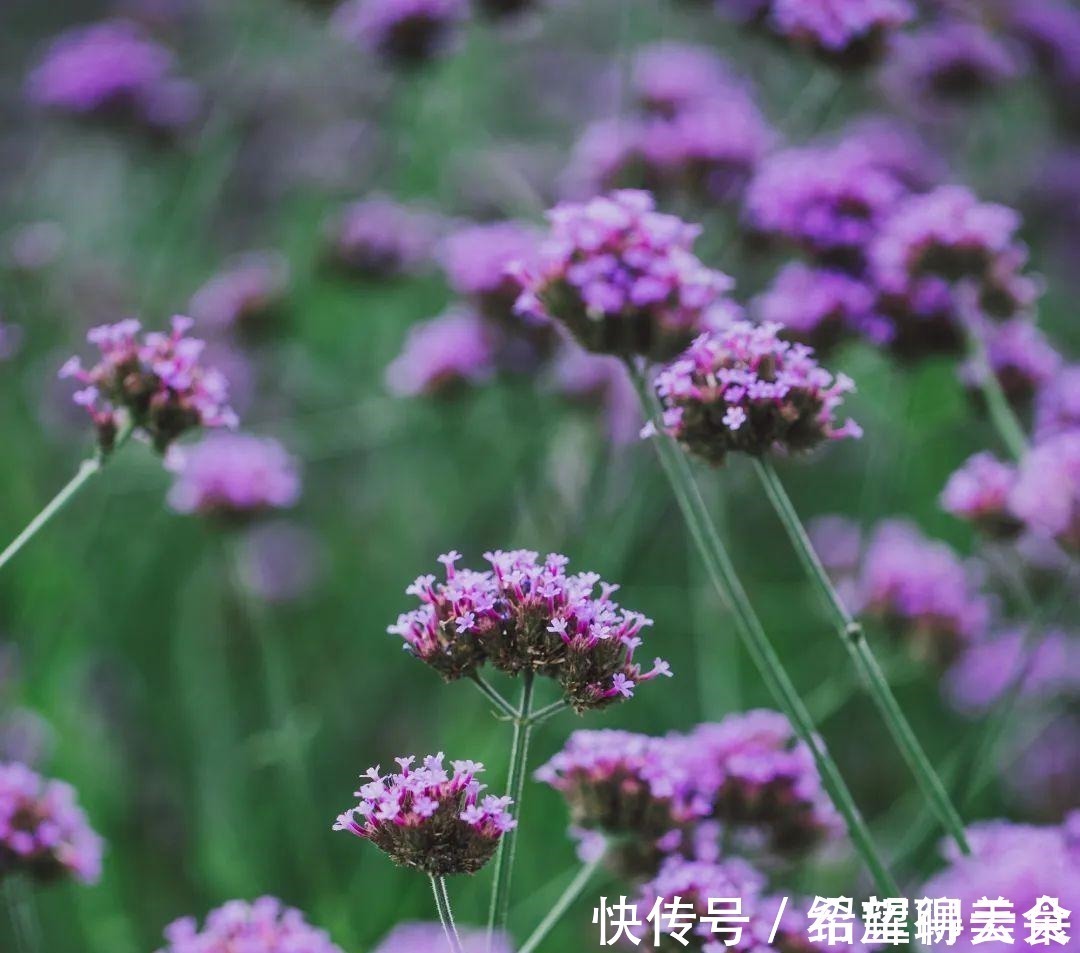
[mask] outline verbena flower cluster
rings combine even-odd
[[[541,559],[537,552],[519,550],[484,554],[492,569],[481,571],[456,568],[461,554],[452,552],[439,558],[446,568],[446,582],[438,582],[433,574],[421,576],[406,590],[422,604],[399,618],[388,630],[404,639],[405,648],[449,680],[470,676],[488,661],[498,670],[514,675],[530,672],[558,681],[567,702],[580,712],[631,697],[639,684],[670,672],[667,664],[658,658],[647,672],[633,659],[641,643],[640,632],[652,622],[639,613],[622,609],[611,597],[618,587],[603,583],[595,573],[567,574],[568,558],[554,553]]]
[[[520,293],[520,284],[507,272],[510,266],[518,262],[527,268],[534,257],[540,236],[532,226],[511,220],[462,227],[452,232],[442,241],[439,257],[451,288],[458,294],[471,300],[482,313],[496,321],[511,320],[514,305]]]
[[[178,315],[172,319],[170,333],[151,332],[144,335],[139,321],[130,319],[92,329],[86,337],[100,352],[100,360],[87,370],[77,356],[69,359],[60,370],[60,376],[73,378],[84,386],[74,396],[75,403],[85,408],[94,420],[102,450],[108,452],[125,420],[149,440],[157,451],[164,452],[180,435],[199,427],[235,427],[237,418],[227,404],[228,386],[223,374],[200,363],[205,342],[187,335],[193,321]]]
[[[290,271],[287,259],[275,252],[252,252],[238,258],[206,282],[193,296],[189,305],[190,314],[201,326],[208,325],[248,333],[264,329],[273,324],[282,311],[290,283]]]
[[[7,875],[23,874],[43,882],[69,878],[85,883],[94,883],[100,878],[103,847],[101,839],[90,827],[87,818],[77,803],[74,789],[66,783],[46,779],[21,763],[0,764],[0,881]]]
[[[275,897],[262,897],[252,902],[233,900],[208,914],[201,930],[195,917],[183,917],[167,927],[164,934],[166,945],[157,953],[301,953],[342,953],[325,931],[311,927],[299,910],[286,907]]]
[[[795,44],[805,46],[819,56],[843,66],[861,66],[878,59],[884,50],[887,36],[914,18],[914,7],[906,0],[771,0],[770,25],[774,31]]]
[[[485,319],[475,311],[462,309],[448,311],[437,317],[410,327],[402,352],[387,367],[385,376],[387,387],[393,393],[400,396],[443,394],[466,384],[474,384],[489,379],[494,372],[497,341],[496,333]]]
[[[477,872],[493,857],[501,837],[517,825],[509,810],[512,801],[509,797],[481,796],[485,788],[477,779],[484,765],[470,761],[452,761],[452,774],[445,769],[443,754],[425,757],[417,768],[414,757],[396,759],[401,771],[384,776],[376,765],[363,776],[367,780],[356,793],[360,804],[339,816],[334,828],[369,840],[399,865],[418,869],[432,876]]]
[[[344,272],[366,278],[392,278],[415,275],[431,262],[440,226],[437,218],[428,212],[410,207],[383,196],[373,196],[349,204],[325,224],[326,247],[324,253],[329,264]]]
[[[851,420],[837,426],[834,414],[846,393],[854,389],[854,383],[843,374],[836,377],[816,363],[811,347],[779,339],[780,325],[737,321],[722,329],[701,335],[684,353],[657,374],[655,386],[664,408],[663,428],[691,452],[716,465],[723,464],[730,453],[739,451],[760,457],[776,449],[797,452],[810,450],[827,440],[861,436],[861,430]]]
[[[416,67],[447,51],[468,12],[467,0],[349,0],[334,12],[334,25],[343,37],[380,56],[391,65],[408,68]]]

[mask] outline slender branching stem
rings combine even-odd
[[[772,463],[765,458],[754,458],[755,470],[810,579],[818,588],[831,614],[838,634],[887,726],[890,734],[915,777],[918,784],[938,819],[963,852],[969,853],[963,822],[946,789],[915,734],[894,695],[884,672],[867,640],[861,624],[855,620],[829,578],[795,509]]]
[[[499,711],[509,719],[514,720],[518,719],[518,710],[508,701],[478,673],[474,673],[469,679],[485,697],[494,704]]]
[[[753,607],[714,525],[686,457],[670,437],[658,431],[654,444],[688,527],[697,545],[710,579],[721,598],[730,609],[738,633],[779,707],[789,719],[795,732],[812,753],[824,787],[844,820],[853,844],[869,870],[878,889],[885,891],[887,896],[899,896],[899,888],[883,862],[867,826],[834,760],[816,731],[811,717],[766,633]],[[655,420],[659,415],[658,401],[642,368],[629,364],[646,419]]]
[[[437,911],[450,949],[454,953],[463,953],[460,937],[457,930],[450,903],[445,877],[434,875],[430,877]]]
[[[583,865],[520,949],[519,953],[534,953],[542,942],[580,896],[604,860],[604,852],[598,852],[598,856]]]
[[[565,699],[561,699],[538,710],[530,716],[529,723],[531,727],[535,727],[552,717],[570,708],[569,704]]]

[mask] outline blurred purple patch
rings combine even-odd
[[[852,68],[862,67],[878,59],[885,49],[887,37],[914,18],[915,10],[908,0],[773,0],[768,24],[775,32],[797,45],[805,47],[821,58],[840,66]]]
[[[1048,438],[1034,446],[1025,456],[1020,465],[1017,481],[1010,495],[1009,504],[1013,512],[1034,532],[1052,538],[1067,551],[1080,550],[1080,430],[1071,430]]]
[[[348,0],[333,14],[332,25],[344,38],[378,55],[391,65],[406,68],[419,66],[447,52],[455,40],[459,29],[468,16],[469,10],[466,0]]]
[[[233,953],[242,949],[254,953],[275,953],[293,950],[305,953],[342,953],[326,932],[310,926],[300,911],[285,907],[277,898],[263,897],[251,902],[236,900],[230,901],[208,914],[202,931],[195,917],[185,917],[169,925],[164,932],[166,946],[157,953]]]
[[[203,285],[193,296],[189,305],[190,314],[201,324],[247,332],[255,331],[273,322],[279,315],[289,290],[290,272],[288,262],[279,252],[259,251],[247,253],[235,259]]]
[[[395,927],[371,953],[431,953],[446,945],[445,933],[440,923],[407,923]],[[468,928],[458,925],[463,953],[488,953],[486,930]],[[489,953],[513,953],[513,949],[507,937],[496,936]]]
[[[643,421],[638,397],[624,365],[616,358],[590,353],[568,341],[559,351],[549,367],[553,389],[575,400],[595,402],[602,406],[608,438],[615,446],[629,445],[637,440]]]
[[[1008,538],[1016,535],[1023,529],[1023,522],[1010,510],[1009,499],[1017,480],[1016,467],[999,460],[992,453],[982,452],[974,455],[949,477],[940,497],[940,503],[943,509],[961,519],[971,522],[992,537]]]
[[[984,338],[987,361],[1007,398],[1011,403],[1023,406],[1029,404],[1034,395],[1052,381],[1062,366],[1063,360],[1040,329],[1029,319],[1017,318],[1001,324],[982,323],[977,330]],[[983,372],[979,364],[969,360],[959,367],[960,378],[971,390],[979,387]]]
[[[1001,773],[1006,786],[1027,810],[1042,818],[1054,821],[1080,808],[1080,718],[1074,713],[1066,713],[1054,721],[1033,741],[1026,745],[1015,765],[1003,766]],[[1075,820],[1080,832],[1080,813],[1076,813]]]
[[[324,546],[314,532],[299,523],[282,520],[274,520],[259,523],[245,531],[240,540],[239,559],[239,572],[242,581],[249,591],[265,601],[275,603],[292,601],[307,595],[315,586],[325,570],[326,558]]]
[[[478,314],[469,310],[451,310],[435,318],[414,325],[409,331],[401,353],[388,366],[385,375],[387,389],[397,396],[413,396],[443,394],[457,390],[462,385],[483,382],[493,375],[497,342],[495,330]]]
[[[368,278],[392,278],[415,274],[430,263],[441,225],[440,220],[430,212],[409,207],[386,197],[375,195],[348,205],[327,223],[326,230],[327,256],[331,264],[349,273]]]
[[[529,268],[534,265],[540,238],[539,230],[526,223],[511,220],[462,227],[449,234],[441,244],[438,256],[452,290],[470,299],[486,317],[505,322],[513,320],[513,306],[521,290],[520,282],[509,273],[508,266],[515,264]]]
[[[1080,430],[1080,364],[1071,364],[1061,370],[1040,392],[1036,400],[1035,417],[1035,439],[1040,442],[1054,435],[1071,430]]]

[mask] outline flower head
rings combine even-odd
[[[798,45],[805,46],[828,61],[845,66],[861,66],[877,59],[884,50],[886,37],[911,20],[915,12],[908,0],[773,0],[769,24],[773,30]]]
[[[192,316],[202,325],[207,324],[247,331],[272,322],[287,293],[290,279],[289,265],[282,255],[274,252],[252,252],[238,258],[204,284],[192,297],[189,307]]]
[[[458,294],[471,298],[483,313],[495,319],[503,319],[512,315],[513,306],[521,290],[518,282],[508,271],[509,266],[519,262],[528,268],[534,259],[539,237],[533,226],[513,221],[503,221],[488,224],[472,225],[454,231],[443,240],[439,257],[451,286]]]
[[[446,944],[445,933],[440,923],[409,923],[401,924],[393,929],[374,950],[373,953],[431,953]],[[463,928],[458,926],[463,953],[488,953],[487,935],[485,930]],[[513,949],[506,936],[496,935],[489,953],[513,953]]]
[[[623,190],[582,203],[562,203],[548,213],[552,234],[541,246],[539,267],[523,274],[525,290],[517,304],[518,312],[541,319],[556,319],[564,323],[586,349],[623,355],[642,354],[662,358],[675,353],[706,325],[710,310],[719,307],[732,284],[728,277],[704,266],[691,250],[700,229],[672,216],[656,212],[652,197],[646,192]]]
[[[1035,439],[1041,442],[1052,436],[1071,430],[1080,430],[1080,364],[1073,364],[1062,368],[1059,372],[1037,395],[1035,409]]]
[[[437,220],[428,212],[411,208],[386,197],[374,196],[351,204],[327,223],[327,256],[331,264],[345,272],[367,278],[392,278],[416,273],[431,259],[439,226]]]
[[[396,759],[401,771],[384,776],[376,766],[361,776],[364,783],[356,793],[358,805],[338,817],[333,830],[347,831],[368,840],[402,866],[421,870],[433,876],[477,872],[493,857],[502,836],[517,825],[509,811],[510,797],[481,796],[485,788],[477,779],[484,765],[469,761],[455,761],[447,772],[442,754],[425,757],[418,768],[413,757]]]
[[[972,522],[992,536],[1012,536],[1021,530],[1023,524],[1009,509],[1009,497],[1016,482],[1016,467],[1000,460],[992,454],[983,452],[974,455],[949,477],[940,499],[943,509],[962,519]]]
[[[262,897],[252,902],[233,900],[209,913],[201,930],[195,918],[188,917],[175,921],[165,931],[166,946],[157,953],[288,953],[301,950],[305,953],[343,953],[326,932],[309,925],[301,911],[286,907],[274,897]]]
[[[238,421],[226,403],[229,385],[222,374],[199,363],[205,342],[186,336],[193,322],[187,317],[175,316],[169,334],[154,332],[143,334],[139,321],[129,319],[91,329],[86,338],[100,350],[99,362],[87,370],[75,356],[60,370],[60,377],[72,377],[84,386],[74,396],[75,403],[86,408],[96,425],[102,450],[110,450],[121,422],[118,415],[125,414],[133,427],[149,439],[157,451],[164,452],[178,436],[197,427],[234,427]]]
[[[638,684],[671,672],[659,658],[647,672],[633,658],[641,642],[639,633],[652,622],[640,614],[623,609],[610,598],[615,589],[591,573],[567,574],[567,558],[553,553],[541,560],[536,552],[520,550],[484,554],[492,569],[480,572],[456,567],[461,554],[451,553],[439,558],[446,567],[446,582],[439,582],[431,575],[419,577],[407,591],[418,598],[422,606],[401,616],[389,631],[402,637],[408,650],[450,680],[472,675],[486,661],[506,673],[531,672],[558,680],[569,703],[578,711],[605,706],[632,696]]]
[[[387,389],[399,396],[411,396],[441,394],[455,389],[462,384],[472,384],[486,380],[493,374],[498,332],[477,313],[467,310],[452,310],[430,320],[416,324],[410,329],[402,351],[386,369]]]
[[[716,465],[723,464],[730,452],[744,452],[758,457],[779,448],[794,452],[811,450],[826,440],[860,436],[861,430],[851,421],[836,427],[834,415],[845,394],[855,388],[853,382],[843,375],[836,377],[817,364],[811,348],[779,339],[779,324],[754,325],[740,320],[721,330],[701,335],[690,348],[657,375],[655,386],[664,408],[663,428],[689,450]]]
[[[640,105],[647,112],[670,117],[688,107],[696,105],[722,94],[732,81],[732,73],[727,63],[708,46],[671,41],[661,41],[644,46],[635,55],[631,80]]]
[[[1014,404],[1025,404],[1054,378],[1062,364],[1062,358],[1034,323],[1024,318],[1015,318],[1000,324],[985,323],[977,332],[985,338],[986,359],[990,370],[997,379],[1007,398]],[[968,361],[960,369],[960,378],[971,388],[978,388],[984,372],[977,363]]]
[[[68,877],[84,883],[94,883],[101,877],[102,841],[89,825],[86,816],[76,802],[75,790],[66,783],[45,779],[22,763],[0,764],[0,879],[9,874],[24,874],[44,882]]]
[[[349,0],[334,13],[334,25],[345,38],[380,56],[391,65],[409,68],[418,66],[444,53],[452,43],[461,24],[468,17],[468,6],[465,0]]]
[[[1054,539],[1067,550],[1080,549],[1080,430],[1072,430],[1051,437],[1039,443],[1026,454],[1020,465],[1016,484],[1009,495],[1009,507],[1034,532]]]
[[[212,434],[193,446],[173,449],[168,460],[169,466],[179,475],[168,496],[169,505],[178,512],[233,518],[294,506],[300,494],[300,479],[297,463],[277,440],[242,434]]]

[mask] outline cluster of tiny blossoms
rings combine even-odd
[[[861,430],[851,420],[838,427],[833,416],[845,393],[855,389],[852,381],[842,374],[835,377],[816,362],[810,347],[779,339],[780,325],[773,324],[757,325],[739,320],[722,329],[703,334],[677,359],[662,369],[656,379],[656,388],[664,407],[663,428],[687,449],[714,464],[722,464],[731,451],[761,456],[778,447],[795,452],[813,449],[825,440],[861,436]]]
[[[691,251],[701,229],[674,216],[656,212],[653,197],[642,191],[622,190],[582,203],[562,203],[547,213],[552,232],[539,249],[539,263],[535,270],[521,269],[525,288],[516,306],[522,315],[562,321],[586,349],[624,355],[642,354],[658,359],[670,358],[708,325],[711,309],[731,307],[722,297],[733,286],[730,277],[706,267]]]
[[[362,776],[367,779],[356,793],[360,804],[339,816],[333,830],[350,832],[373,843],[399,865],[416,869],[433,876],[477,872],[493,857],[501,837],[514,828],[517,823],[509,812],[511,797],[480,796],[485,788],[477,779],[484,765],[470,761],[452,761],[453,774],[444,769],[442,753],[424,758],[421,766],[414,769],[415,757],[396,759],[401,772],[384,776],[377,765]]]
[[[666,663],[657,658],[652,669],[644,672],[633,658],[642,641],[638,633],[652,622],[641,614],[623,609],[610,598],[618,587],[602,582],[596,573],[567,574],[568,558],[554,553],[542,559],[532,550],[486,552],[491,570],[457,569],[460,554],[454,551],[438,558],[446,567],[446,582],[437,582],[434,575],[422,575],[406,591],[420,600],[422,606],[401,616],[388,630],[404,639],[406,649],[440,673],[448,681],[473,675],[486,662],[512,675],[528,671],[558,681],[568,703],[580,712],[631,697],[638,683],[671,673]]]
[[[158,953],[235,953],[246,950],[259,953],[341,953],[340,948],[332,942],[328,934],[308,924],[300,911],[286,907],[274,897],[263,897],[252,902],[233,900],[208,914],[202,931],[194,917],[186,917],[169,924],[164,933],[166,944]]]
[[[77,804],[73,788],[62,782],[45,779],[21,763],[0,764],[0,879],[9,874],[25,874],[44,882],[67,877],[86,883],[96,882],[101,872],[102,842],[89,825],[86,816]]]
[[[227,405],[227,382],[220,372],[200,365],[205,342],[186,336],[192,325],[190,318],[175,316],[169,334],[153,332],[142,335],[140,322],[130,319],[92,329],[86,338],[100,350],[100,360],[87,370],[76,356],[61,367],[60,377],[71,377],[84,385],[74,396],[75,403],[87,409],[97,428],[99,444],[104,452],[110,451],[123,420],[120,414],[160,452],[164,452],[176,438],[196,427],[234,427],[237,417]]]

